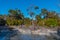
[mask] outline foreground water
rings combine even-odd
[[[17,30],[13,30],[9,31],[10,30],[4,30],[6,31],[2,31],[0,34],[0,40],[56,40],[52,38],[52,36],[40,35],[32,34],[28,31],[25,32],[27,33],[21,33],[21,32]],[[29,33],[30,33],[30,34],[29,35]]]
[[[30,35],[24,34],[18,35],[19,34],[12,36],[14,37],[9,37],[3,36],[5,37],[0,37],[0,40],[55,40],[53,39],[50,37],[49,37],[42,35],[43,36],[35,35]]]

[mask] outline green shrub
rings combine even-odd
[[[45,25],[49,27],[56,27],[58,24],[56,19],[48,19],[45,21]]]
[[[42,26],[44,26],[43,22],[44,24],[44,21],[39,21],[37,24],[37,25]]]
[[[6,23],[6,24],[10,26],[15,25],[20,25],[24,22],[21,20],[13,19],[7,18]]]

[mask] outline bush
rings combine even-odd
[[[37,24],[40,26],[44,26],[43,22],[44,23],[45,22],[41,20],[41,22],[40,20]]]
[[[27,27],[31,25],[31,20],[29,18],[25,18],[27,19],[24,19],[24,23],[26,26]]]
[[[48,19],[45,21],[45,25],[49,27],[56,27],[58,24],[56,19]]]
[[[7,18],[6,23],[6,24],[10,26],[15,25],[20,25],[24,22],[21,20],[13,19]]]
[[[19,25],[23,24],[23,20],[19,20],[17,21],[18,25]]]
[[[0,26],[2,26],[6,24],[6,21],[2,19],[0,19]]]
[[[58,22],[58,26],[60,26],[60,19],[56,22]]]
[[[13,20],[9,18],[7,18],[6,23],[6,24],[10,26],[10,25],[14,25],[14,18]]]

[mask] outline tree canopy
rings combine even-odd
[[[30,17],[33,17],[32,18],[31,20],[28,16],[28,18],[25,17],[21,11],[22,10],[17,9],[13,10],[11,9],[7,12],[9,12],[8,15],[0,15],[0,26],[2,24],[6,24],[10,26],[13,25],[22,25],[23,24],[27,26],[32,25],[32,21],[33,21],[37,24],[35,25],[44,26],[53,27],[60,26],[60,18],[59,14],[55,11],[49,11],[46,9],[45,8],[41,9],[40,13],[37,12],[37,14],[34,12],[40,8],[38,6],[34,6],[33,8],[26,9],[28,10],[27,13],[29,13]],[[6,20],[3,19],[6,17]],[[34,17],[35,19],[34,21],[33,19]],[[44,16],[44,18],[41,17]]]

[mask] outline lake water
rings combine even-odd
[[[12,31],[13,32],[11,32],[8,31],[0,33],[0,40],[55,40],[50,37],[46,37],[48,36],[42,35],[40,37],[40,35],[28,34],[23,34],[17,31],[18,33],[13,36],[10,36],[10,34],[17,33]],[[8,34],[8,35],[7,36],[7,34]],[[11,37],[8,37],[9,36]]]

